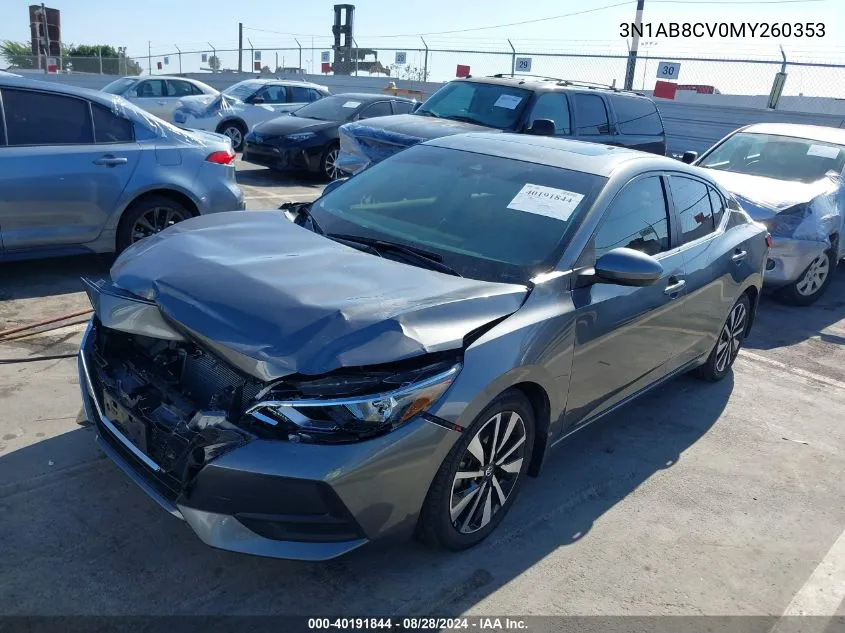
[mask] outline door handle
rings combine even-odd
[[[166,101],[158,101],[157,104],[163,106],[167,104]]]
[[[114,166],[126,164],[129,160],[125,157],[116,157],[112,155],[105,155],[93,161],[94,164],[97,165],[113,167]]]
[[[685,286],[685,280],[681,279],[682,280],[677,280],[666,287],[663,293],[667,295],[672,295],[677,293],[681,291]]]
[[[736,264],[740,262],[747,256],[747,251],[738,249],[737,248],[731,258]]]

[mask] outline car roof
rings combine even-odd
[[[0,86],[11,88],[24,88],[80,97],[99,103],[108,107],[112,107],[115,95],[99,91],[75,86],[20,77],[2,75],[0,78]]]
[[[615,146],[544,136],[504,133],[465,133],[433,139],[423,143],[426,145],[490,155],[566,169],[608,177],[621,165],[630,161],[649,159],[649,169],[665,169],[689,171],[684,163],[670,158]]]
[[[481,83],[521,88],[531,90],[560,91],[569,91],[576,90],[609,93],[627,97],[649,99],[646,95],[632,91],[622,90],[609,86],[598,84],[546,77],[519,75],[513,76],[495,75],[479,77],[472,76],[453,80],[459,82]]]
[[[303,86],[321,89],[326,89],[326,86],[306,81],[291,79],[262,78],[257,77],[245,79],[236,83],[274,84],[281,85]]]
[[[738,131],[749,133],[777,135],[845,145],[845,129],[824,126],[804,124],[774,123],[759,123],[747,126]]]
[[[392,100],[409,102],[413,103],[415,100],[404,97],[383,93],[358,93],[350,92],[348,93],[338,93],[330,96],[341,97],[345,97],[363,101]]]

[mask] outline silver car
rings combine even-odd
[[[170,122],[173,114],[182,98],[192,96],[208,97],[212,98],[219,94],[218,90],[200,81],[182,77],[157,76],[153,77],[125,77],[115,80],[104,87],[101,91],[123,97],[142,109]]]
[[[133,106],[122,98],[100,92],[15,77],[1,77],[0,82],[0,206],[0,260],[92,252],[119,252],[134,242],[190,217],[211,212],[245,209],[243,194],[235,181],[234,153],[227,138],[213,133],[183,131]]]
[[[709,170],[711,176],[735,196],[746,211],[767,226],[773,236],[773,246],[766,265],[765,284],[774,289],[776,297],[796,305],[809,305],[821,297],[827,290],[838,262],[845,254],[845,242],[841,238],[845,215],[845,130],[820,126],[770,123],[750,125],[733,132],[705,153],[695,164]],[[689,151],[684,157],[687,162],[695,159]]]

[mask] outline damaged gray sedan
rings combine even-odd
[[[827,290],[839,261],[845,254],[845,242],[841,238],[845,213],[845,130],[820,126],[787,124],[755,124],[735,131],[705,153],[697,162],[698,166],[713,170],[712,176],[735,196],[745,210],[755,219],[766,225],[773,237],[773,247],[766,264],[765,283],[774,289],[777,297],[796,305],[808,305],[819,299]]]
[[[755,316],[769,236],[705,173],[670,159],[618,148],[537,136],[471,133],[415,145],[344,182],[333,183],[318,201],[266,212],[220,214],[188,220],[132,246],[115,262],[109,278],[85,282],[95,313],[84,337],[78,360],[83,401],[103,449],[147,493],[211,546],[257,555],[314,560],[333,558],[376,539],[415,533],[425,540],[453,550],[469,547],[486,538],[505,517],[527,475],[537,475],[552,446],[663,381],[692,369],[708,381],[726,377]]]

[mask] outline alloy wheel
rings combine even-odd
[[[468,534],[478,531],[488,525],[495,514],[502,509],[514,488],[522,469],[525,454],[526,432],[525,424],[520,415],[513,411],[503,411],[493,416],[482,425],[465,449],[452,483],[450,506],[450,519],[453,527],[461,533]]]
[[[238,127],[234,126],[229,126],[224,129],[223,132],[224,135],[230,138],[233,148],[237,148],[240,147],[243,140],[243,135],[241,131]]]
[[[157,206],[151,208],[141,215],[136,221],[132,229],[131,236],[131,243],[134,243],[151,235],[158,233],[171,226],[185,219],[184,215],[180,211],[167,207]]]
[[[716,350],[716,361],[715,365],[716,369],[720,373],[726,371],[738,354],[746,328],[747,312],[746,306],[742,302],[738,302],[733,308],[730,313],[726,322],[721,331]]]
[[[341,173],[337,166],[337,161],[339,154],[339,149],[335,148],[332,148],[326,153],[324,170],[326,177],[332,180],[337,179]]]
[[[796,283],[796,289],[799,294],[806,297],[811,296],[818,292],[824,285],[830,272],[830,263],[827,254],[822,254],[813,260],[803,277]]]

